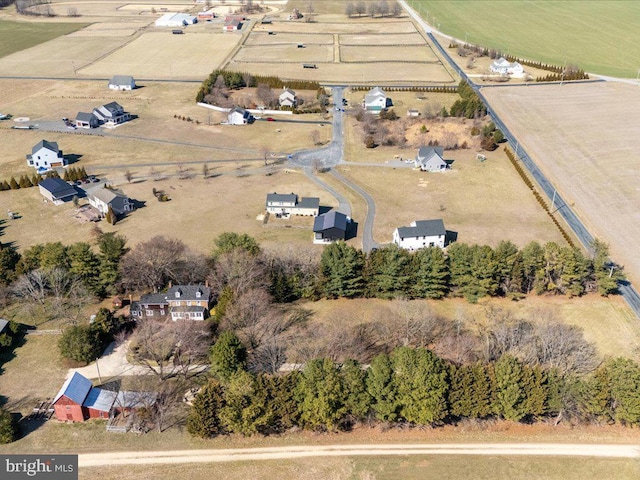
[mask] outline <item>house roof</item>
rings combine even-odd
[[[50,142],[46,140],[43,139],[35,145],[33,146],[32,150],[32,154],[34,154],[43,148],[47,149],[56,153],[60,152],[59,151],[58,143],[54,142]]]
[[[347,228],[347,217],[342,213],[333,210],[331,211],[317,216],[314,221],[314,225],[313,232],[321,232],[329,229],[336,228],[342,230],[346,232]]]
[[[147,294],[141,295],[139,303],[141,305],[169,305],[165,293],[155,293],[153,294]]]
[[[441,159],[444,153],[444,148],[439,146],[421,146],[418,151],[418,159],[425,159],[432,156],[435,152]]]
[[[114,75],[109,82],[109,84],[116,85],[131,85],[135,83],[133,77],[128,75]]]
[[[109,412],[117,396],[116,392],[111,391],[98,388],[91,388],[82,405],[81,406],[104,412]]]
[[[280,98],[291,96],[291,97],[295,97],[295,91],[289,88],[284,88],[283,92],[280,94]]]
[[[52,403],[53,405],[64,395],[78,405],[82,405],[86,398],[92,388],[92,382],[88,379],[77,372],[75,372],[71,377],[67,379],[54,399]]]
[[[116,102],[111,102],[107,104],[102,105],[104,106],[103,107],[113,114],[118,112],[123,111],[123,107]]]
[[[299,208],[315,208],[315,209],[319,208],[319,202],[320,202],[319,198],[315,197],[302,197],[299,202],[296,206]]]
[[[365,102],[368,103],[371,101],[375,101],[378,97],[386,98],[386,95],[383,90],[379,87],[374,87],[366,94],[365,98]]]
[[[76,120],[78,121],[90,123],[93,121],[93,122],[97,122],[98,120],[96,116],[92,113],[84,112],[79,112],[76,116]]]
[[[46,178],[39,183],[39,185],[46,190],[51,193],[52,197],[57,199],[61,199],[67,197],[77,195],[77,192],[74,187],[73,187],[63,180],[59,178]]]
[[[446,230],[442,219],[435,219],[433,220],[425,220],[415,221],[408,227],[398,227],[398,233],[401,238],[416,237],[422,237],[441,236],[446,235]]]
[[[0,334],[4,331],[8,324],[9,323],[8,320],[4,319],[0,319]]]
[[[114,210],[123,210],[124,204],[128,199],[126,195],[116,192],[106,188],[100,188],[91,193],[91,196],[103,202],[108,205],[111,205]]]
[[[275,202],[280,203],[290,203],[295,205],[297,201],[297,195],[293,193],[286,194],[268,193],[266,201],[268,205]]]
[[[209,300],[211,295],[211,289],[208,287],[200,285],[178,285],[170,288],[166,295],[167,299],[172,300],[200,300],[204,299]],[[200,297],[196,296],[198,292],[200,292]],[[179,296],[175,295],[179,292]]]

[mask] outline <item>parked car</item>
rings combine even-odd
[[[267,119],[266,120],[270,122],[277,121],[272,117],[267,117]]]

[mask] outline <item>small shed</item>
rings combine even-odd
[[[85,420],[85,417],[82,406],[92,387],[92,382],[75,371],[72,376],[67,379],[54,399],[52,403],[56,418],[61,421],[68,421],[81,422]]]

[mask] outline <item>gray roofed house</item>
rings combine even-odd
[[[88,200],[90,204],[100,211],[104,215],[108,214],[107,213],[110,206],[116,216],[120,216],[132,211],[134,208],[133,204],[127,196],[121,193],[105,188],[100,188],[88,194]]]
[[[350,221],[345,214],[332,210],[332,211],[319,215],[315,218],[313,230],[314,232],[314,243],[328,243],[340,240],[345,240],[348,224]]]
[[[113,90],[131,90],[136,88],[135,80],[132,76],[126,75],[115,75],[108,81],[108,87]]]
[[[78,112],[75,119],[76,127],[81,128],[86,128],[88,129],[93,128],[97,128],[100,124],[100,120],[93,113],[85,112]]]
[[[9,323],[8,320],[0,318],[0,334],[4,333],[3,332],[7,327]]]
[[[170,287],[166,293],[162,293],[142,295],[139,302],[132,302],[130,312],[133,317],[142,318],[163,318],[170,315],[171,319],[175,321],[180,319],[195,320],[204,320],[208,318],[211,299],[211,288],[201,285],[178,285]]]
[[[418,153],[414,162],[416,168],[420,168],[420,170],[429,172],[442,171],[447,168],[447,164],[443,158],[444,151],[443,147],[423,146],[418,151]]]
[[[304,197],[300,198],[294,193],[288,194],[268,193],[266,200],[266,209],[268,213],[283,216],[295,215],[308,216],[317,216],[319,212],[319,198],[315,197]]]
[[[94,109],[93,113],[100,121],[108,126],[114,126],[130,120],[131,116],[128,112],[126,112],[122,106],[116,102],[110,102]]]
[[[39,191],[47,200],[52,202],[56,205],[59,205],[66,201],[70,200],[77,195],[76,189],[60,178],[46,178],[39,183]]]
[[[421,248],[437,246],[444,249],[446,236],[446,230],[442,219],[435,219],[433,220],[420,220],[412,222],[409,227],[399,227],[394,231],[393,238],[393,242],[401,248],[409,250],[416,250]]]
[[[42,140],[32,147],[32,153],[26,155],[27,164],[37,169],[38,172],[44,172],[56,167],[64,167],[67,163],[62,150],[60,150],[56,142],[50,142],[46,140]]]

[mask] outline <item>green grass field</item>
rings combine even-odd
[[[627,1],[555,0],[510,1],[490,0],[409,0],[409,4],[431,24],[444,33],[472,43],[498,49],[517,56],[560,64],[574,64],[589,72],[619,77],[636,78],[640,65],[640,45],[637,41],[636,31],[640,17],[640,2]]]
[[[50,22],[44,23],[39,23],[13,22],[4,20],[0,20],[0,58],[4,57],[11,54],[37,45],[78,30],[87,26],[87,24],[75,23],[56,23]]]

